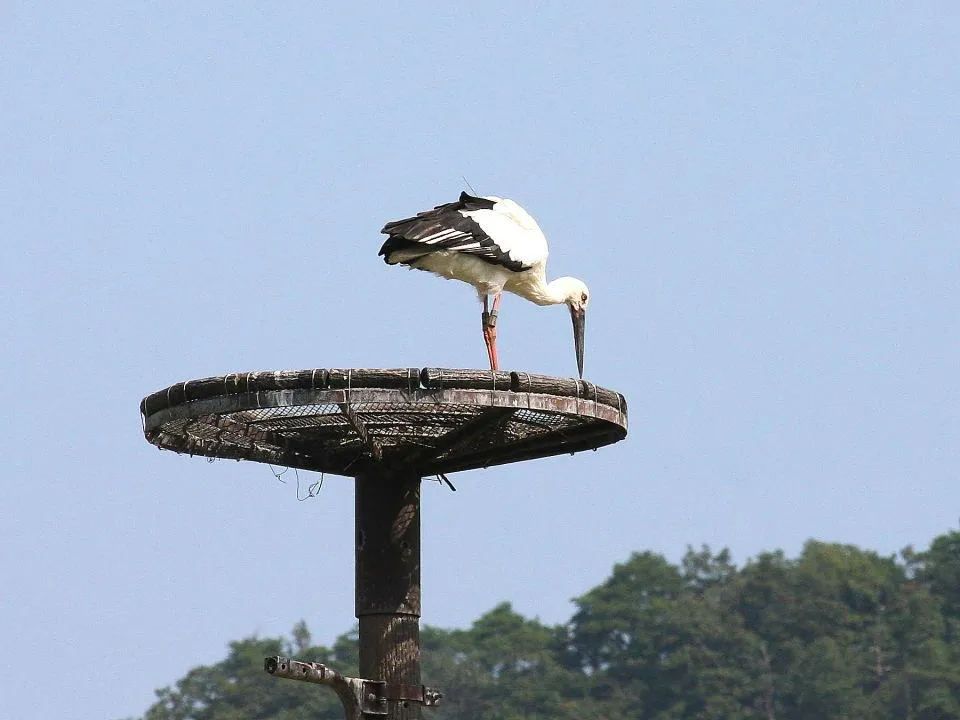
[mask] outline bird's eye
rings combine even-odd
[[[587,302],[588,298],[587,294],[586,293],[582,293],[581,297],[581,301],[585,303]]]

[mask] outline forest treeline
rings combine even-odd
[[[554,627],[520,616],[505,602],[476,620],[469,629],[448,630],[425,626],[422,631],[424,682],[445,692],[442,706],[423,715],[438,720],[583,720],[616,719],[661,720],[758,718],[764,720],[871,719],[946,720],[960,717],[960,531],[936,537],[924,552],[907,549],[889,558],[854,546],[808,541],[799,557],[789,558],[781,551],[762,553],[738,569],[726,551],[689,550],[678,566],[651,552],[636,553],[613,568],[609,579],[575,599],[575,611],[568,622]],[[250,638],[230,643],[228,656],[219,664],[194,668],[174,686],[161,689],[143,720],[338,720],[344,716],[336,697],[328,688],[272,678],[262,671],[263,657],[280,654],[322,662],[354,676],[358,666],[356,631],[343,634],[329,647],[313,644],[307,627],[301,621],[287,638]]]

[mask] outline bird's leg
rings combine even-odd
[[[488,296],[484,296],[483,304],[482,323],[484,340],[487,347],[488,354],[491,370],[499,370],[498,356],[496,345],[496,324],[501,296],[498,292],[494,297],[492,309],[488,311]]]

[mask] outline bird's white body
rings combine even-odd
[[[412,268],[425,270],[445,278],[463,281],[475,287],[484,305],[484,320],[492,366],[496,366],[495,325],[501,292],[509,291],[539,305],[567,304],[575,316],[575,331],[578,335],[578,365],[582,368],[582,320],[589,297],[586,285],[575,278],[563,277],[547,283],[545,273],[548,251],[547,241],[535,219],[514,201],[494,196],[475,197],[462,193],[458,202],[445,204],[407,219],[387,223],[381,232],[390,235],[379,251],[388,264],[404,264]],[[494,297],[493,313],[487,313],[487,300]]]
[[[471,243],[467,246],[461,245],[455,249],[438,249],[425,255],[417,251],[400,251],[391,255],[388,262],[409,264],[413,268],[426,270],[445,278],[460,280],[474,286],[480,296],[495,295],[505,290],[521,296],[540,305],[555,304],[549,301],[550,294],[543,291],[546,286],[545,270],[548,253],[547,241],[535,219],[514,201],[493,196],[483,197],[494,204],[492,209],[458,210],[459,214],[474,221],[486,235],[493,239],[500,250],[512,260],[522,264],[526,268],[518,271],[511,270],[463,251],[472,247],[479,247],[479,243]],[[424,237],[419,242],[429,244],[458,238],[459,232],[449,229],[442,230]]]

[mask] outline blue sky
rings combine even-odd
[[[455,198],[467,179],[480,193],[511,196],[537,217],[552,243],[548,275],[578,275],[592,287],[585,375],[628,396],[631,410],[629,439],[603,451],[454,476],[457,494],[429,483],[423,497],[424,623],[462,627],[503,599],[550,624],[568,619],[571,599],[604,579],[614,563],[647,548],[677,561],[688,543],[730,548],[739,563],[767,548],[796,553],[807,538],[854,543],[888,554],[958,526],[960,439],[958,177],[960,106],[958,13],[946,3],[811,3],[789,10],[783,3],[468,3],[290,3],[226,8],[216,3],[26,3],[13,0],[0,7],[0,227],[2,231],[0,444],[6,501],[0,509],[0,641],[10,659],[0,690],[9,717],[114,718],[143,713],[154,693],[198,663],[215,663],[233,638],[286,633],[301,617],[324,643],[353,624],[352,486],[348,479],[328,477],[318,498],[303,503],[263,465],[197,460],[155,450],[141,438],[139,398],[176,381],[235,371],[321,367],[484,367],[477,303],[470,287],[383,265],[376,255],[382,223]],[[507,297],[501,311],[499,343],[504,368],[563,375],[575,373],[568,314]],[[317,548],[300,556],[279,551],[290,537]]]

